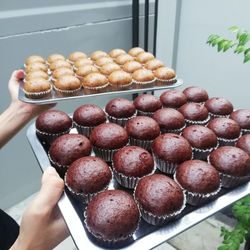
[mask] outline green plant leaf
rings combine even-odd
[[[246,32],[242,33],[239,37],[239,45],[245,45],[250,39],[250,35]]]
[[[223,38],[222,37],[218,37],[214,39],[211,43],[211,44],[213,47],[219,43],[219,42],[223,40]]]
[[[218,247],[217,250],[229,250],[228,246],[226,245],[222,245]]]
[[[250,53],[250,48],[248,48],[244,51],[244,55],[248,55],[246,54]]]
[[[238,45],[235,50],[234,53],[240,54],[241,53],[245,51],[246,49],[246,47],[242,45]]]
[[[227,40],[225,44],[224,45],[223,52],[227,51],[227,50],[235,45],[235,43],[233,41]]]
[[[234,33],[238,32],[239,30],[240,29],[236,26],[231,26],[230,28],[229,26],[229,31],[233,32]]]
[[[208,37],[207,42],[209,44],[211,44],[215,39],[219,37],[219,36],[215,34],[212,34]]]
[[[227,40],[223,39],[219,42],[218,43],[218,48],[217,49],[219,53],[223,48],[224,50],[224,47],[227,42]]]
[[[248,54],[244,57],[244,61],[243,62],[245,63],[249,61],[250,59],[250,54]]]

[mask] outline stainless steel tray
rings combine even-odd
[[[161,227],[152,226],[141,220],[138,230],[133,236],[131,240],[127,241],[122,244],[114,246],[113,248],[132,249],[150,249],[177,235],[226,207],[250,193],[250,182],[249,182],[234,189],[222,189],[220,193],[217,195],[217,199],[197,208],[187,205],[182,214],[178,219]],[[105,246],[98,244],[88,233],[83,223],[83,211],[84,207],[78,202],[73,199],[70,194],[65,190],[58,204],[62,214],[69,229],[72,237],[78,249],[82,250],[89,249],[104,249]],[[45,146],[41,144],[36,135],[34,122],[27,130],[27,137],[36,158],[43,172],[50,164],[49,159],[48,159]],[[117,188],[122,189],[114,179],[109,188],[112,189]],[[76,131],[72,130],[73,134]]]
[[[18,98],[22,101],[27,103],[38,104],[42,104],[55,103],[64,100],[70,100],[74,99],[91,97],[100,96],[105,96],[112,95],[114,96],[128,94],[139,93],[149,91],[154,91],[159,90],[170,89],[178,87],[182,85],[183,84],[183,80],[181,79],[177,79],[177,82],[171,85],[160,86],[156,86],[147,88],[135,89],[125,90],[115,91],[105,92],[93,94],[85,94],[84,95],[83,90],[76,95],[72,96],[61,96],[57,95],[55,91],[53,90],[51,95],[48,97],[44,97],[39,99],[35,99],[27,98],[23,90],[23,85],[24,85],[23,81],[20,81],[19,88]]]

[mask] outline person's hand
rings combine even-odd
[[[42,179],[42,184],[41,189],[38,195],[28,207],[25,211],[23,215],[20,227],[20,232],[18,237],[11,249],[13,250],[17,249],[26,250],[34,249],[39,250],[48,250],[52,249],[68,236],[69,232],[57,206],[57,203],[63,191],[64,187],[64,183],[63,181],[56,172],[54,168],[50,167],[44,172]]]
[[[11,105],[17,106],[24,110],[30,117],[30,119],[33,118],[41,113],[46,110],[55,106],[56,104],[37,105],[25,103],[20,101],[18,98],[18,94],[19,82],[24,77],[24,73],[23,70],[17,70],[13,72],[9,81],[8,87],[11,98]]]

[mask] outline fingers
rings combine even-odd
[[[10,80],[10,81],[14,82],[19,80],[23,78],[24,76],[24,71],[22,70],[15,70],[12,74]]]

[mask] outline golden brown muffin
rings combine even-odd
[[[132,73],[137,70],[142,68],[143,67],[139,62],[133,61],[130,61],[126,62],[123,66],[123,70],[129,73]]]
[[[76,51],[76,52],[71,53],[68,58],[68,60],[72,63],[76,62],[78,59],[83,58],[87,58],[87,55],[84,53],[80,51]]]
[[[113,61],[114,60],[110,57],[103,57],[99,58],[98,60],[96,60],[95,64],[100,67],[108,63],[112,63]]]
[[[134,59],[133,57],[127,54],[124,54],[120,55],[116,58],[115,59],[116,63],[121,64],[119,65],[124,65],[125,63],[129,61],[133,61]]]
[[[47,61],[49,64],[50,64],[55,61],[60,60],[65,60],[65,57],[63,55],[59,54],[52,54],[48,56]]]
[[[84,88],[84,93],[87,94],[97,93],[106,91],[108,86],[108,81],[107,77],[100,73],[94,73],[96,72],[88,74],[85,78],[84,76],[84,80],[82,84]]]
[[[154,81],[155,77],[152,71],[151,70],[143,69],[137,69],[132,75],[133,80],[138,84],[138,87],[142,87],[147,86],[145,87],[150,87],[151,85]]]
[[[128,52],[128,54],[134,57],[135,57],[142,52],[144,52],[144,49],[143,49],[139,47],[133,47],[135,48],[131,48]]]
[[[38,71],[33,71],[29,73],[25,76],[25,79],[26,81],[32,79],[37,78],[41,78],[47,80],[49,79],[49,77],[47,73],[41,70],[36,70]]]
[[[82,78],[86,76],[91,73],[95,72],[99,72],[97,68],[95,66],[91,65],[84,65],[86,66],[82,66],[78,68],[76,72],[77,76],[80,76],[78,77]]]
[[[115,58],[122,54],[126,54],[126,51],[122,49],[114,49],[109,52],[110,57]]]
[[[161,67],[157,69],[154,72],[155,77],[159,80],[170,80],[175,78],[176,76],[176,74],[174,70],[170,68],[166,67]]]
[[[49,81],[42,78],[34,78],[29,80],[24,83],[24,91],[27,97],[33,98],[37,98],[42,97],[50,93],[52,89],[52,86]]]
[[[38,55],[33,55],[29,56],[28,58],[26,58],[25,63],[26,67],[28,65],[36,62],[45,63],[45,62],[44,58]]]
[[[154,55],[152,53],[146,52],[141,52],[141,53],[137,55],[136,60],[137,61],[143,64],[144,64],[148,61],[154,59]]]
[[[77,77],[69,75],[64,75],[56,79],[56,80],[54,84],[57,91],[58,91],[64,94],[68,93],[72,93],[80,89],[81,87],[81,83],[79,79]]]
[[[81,58],[77,60],[74,64],[75,68],[78,68],[82,66],[89,65],[93,65],[94,63],[91,59],[85,58]]]
[[[145,69],[146,68],[153,71],[154,70],[158,69],[156,68],[164,67],[164,63],[161,61],[157,59],[153,59],[148,61],[147,61],[145,65]]]
[[[48,68],[48,66],[46,64],[38,62],[34,62],[34,63],[27,65],[25,69],[25,73],[28,74],[31,72],[40,70],[46,72],[47,72]]]
[[[109,83],[112,88],[113,86],[115,90],[116,89],[127,87],[131,85],[132,83],[132,78],[131,74],[128,73],[122,70],[117,70],[110,74],[108,78],[109,79]]]
[[[60,67],[62,68],[56,68],[53,72],[52,77],[55,79],[57,79],[64,75],[70,75],[74,76],[74,71],[72,69],[64,67]]]
[[[61,67],[72,69],[72,67],[70,63],[64,60],[59,60],[52,62],[50,65],[50,70],[53,71],[58,68],[63,68]]]
[[[113,72],[117,70],[120,70],[121,69],[119,65],[115,63],[106,63],[108,64],[104,64],[100,69],[100,71],[102,74],[109,75]]]
[[[102,57],[107,57],[108,55],[106,52],[100,50],[93,52],[91,55],[91,59],[95,61]]]

